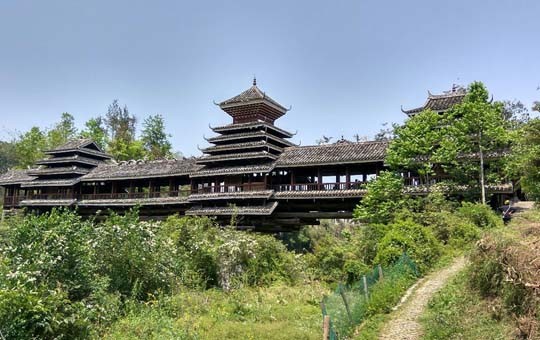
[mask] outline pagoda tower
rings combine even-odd
[[[191,202],[200,202],[201,206],[192,208],[188,213],[194,215],[214,214],[227,216],[233,214],[230,206],[235,205],[234,213],[239,215],[248,214],[256,209],[259,215],[263,210],[270,215],[276,204],[267,204],[267,200],[274,193],[271,189],[270,177],[275,161],[286,147],[296,145],[289,141],[293,134],[274,125],[276,120],[286,114],[287,109],[260,90],[254,78],[252,87],[238,95],[224,101],[217,105],[232,118],[232,123],[225,125],[211,128],[216,135],[205,140],[212,145],[201,150],[205,154],[196,161],[204,167],[195,173],[191,174],[193,194],[189,197]]]

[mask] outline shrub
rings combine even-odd
[[[105,222],[98,224],[95,228],[93,244],[97,255],[96,263],[100,272],[110,279],[109,289],[113,292],[118,292],[125,296],[141,299],[146,299],[149,293],[154,293],[160,290],[169,290],[174,282],[176,275],[180,272],[176,249],[172,241],[162,231],[162,224],[158,222],[138,221],[137,210],[132,210],[123,216],[112,214]]]
[[[382,239],[379,245],[375,261],[387,266],[397,261],[402,254],[406,253],[418,267],[421,272],[424,272],[433,265],[441,253],[441,246],[439,242],[435,237],[430,229],[417,224],[410,220],[396,222],[390,225],[390,230]]]
[[[472,241],[477,240],[480,236],[480,229],[470,221],[459,216],[454,213],[447,211],[440,212],[427,212],[419,215],[417,220],[421,220],[423,225],[432,229],[438,240],[446,244],[450,244],[456,247],[462,247]]]
[[[502,225],[502,220],[489,206],[482,204],[476,204],[468,202],[462,202],[462,206],[458,208],[457,213],[460,217],[467,219],[472,222],[478,227],[482,229],[488,229],[498,227]]]
[[[19,284],[6,288],[0,288],[0,331],[4,339],[35,339],[82,338],[88,337],[91,325],[90,320],[84,319],[82,311],[85,306],[81,303],[73,303],[69,301],[67,292],[60,288],[52,289],[41,284],[34,287],[24,284]]]
[[[93,263],[94,251],[90,245],[92,237],[92,227],[90,223],[84,221],[72,211],[54,209],[49,213],[38,215],[29,215],[25,218],[18,218],[13,220],[13,224],[9,231],[8,244],[1,249],[5,255],[8,268],[11,272],[10,276],[14,279],[20,274],[28,277],[32,282],[54,289],[59,285],[67,292],[69,299],[78,300],[88,296],[91,292],[96,278],[96,268]]]

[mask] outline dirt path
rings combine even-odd
[[[422,329],[418,319],[422,314],[432,296],[440,289],[458,272],[465,267],[466,261],[464,257],[458,258],[449,266],[436,272],[432,273],[426,277],[409,291],[405,294],[406,300],[390,316],[390,320],[383,328],[379,339],[388,340],[412,340],[419,339],[422,334]]]

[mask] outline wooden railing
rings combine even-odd
[[[182,190],[178,191],[170,191],[148,192],[116,193],[85,194],[79,195],[79,199],[84,200],[94,200],[117,199],[134,199],[157,198],[180,197],[186,197],[190,195],[190,190]]]
[[[365,182],[341,182],[339,183],[316,183],[294,184],[285,184],[277,185],[273,186],[273,190],[281,192],[286,191],[310,191],[333,190],[343,190],[360,189],[365,188]]]
[[[8,207],[12,207],[19,206],[21,201],[27,198],[24,196],[6,196],[8,197],[4,197],[4,206]]]
[[[252,184],[233,185],[229,185],[211,186],[199,188],[195,188],[192,190],[192,194],[197,194],[220,193],[230,193],[235,192],[256,191],[267,190],[268,188],[262,183],[250,183]]]

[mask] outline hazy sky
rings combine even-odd
[[[351,138],[355,133],[372,137],[384,122],[402,122],[405,116],[399,107],[411,108],[423,105],[428,89],[435,93],[449,89],[453,83],[466,84],[474,80],[482,80],[497,99],[519,99],[528,106],[540,96],[540,1],[413,0],[377,1],[155,1],[0,0],[0,138],[7,139],[14,130],[25,131],[34,125],[51,126],[64,111],[73,114],[80,128],[88,118],[105,113],[109,104],[116,98],[141,120],[149,114],[163,113],[175,149],[187,155],[198,155],[197,145],[204,146],[203,134],[211,135],[208,124],[216,125],[229,122],[230,118],[212,103],[231,97],[248,88],[255,73],[260,88],[286,107],[292,104],[292,111],[276,122],[278,126],[292,131],[299,130],[294,141],[312,145],[321,135]]]

